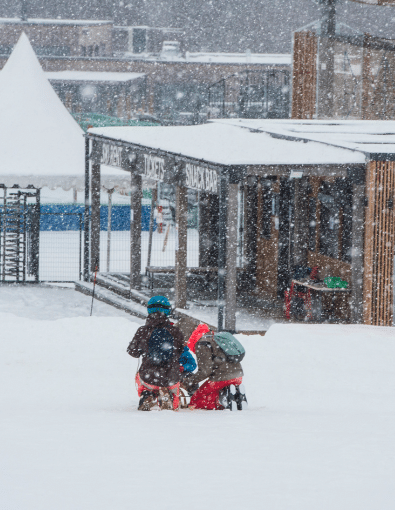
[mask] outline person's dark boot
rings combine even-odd
[[[144,411],[159,410],[158,402],[158,398],[156,394],[152,392],[147,391],[143,391],[139,402],[138,410],[140,411]]]
[[[235,387],[236,392],[235,395],[235,400],[237,404],[237,409],[240,410],[245,410],[249,407],[248,406],[247,400],[245,392],[245,388],[243,384],[242,384]]]
[[[235,400],[235,398],[236,390],[234,385],[232,385],[224,388],[220,390],[219,395],[219,403],[224,409],[228,409],[232,411],[236,411],[237,409],[237,404]]]

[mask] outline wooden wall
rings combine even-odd
[[[258,239],[257,262],[257,287],[265,292],[274,299],[277,299],[277,287],[278,265],[278,231],[275,227],[275,219],[274,217],[270,218],[272,223],[271,228],[271,238],[267,239],[260,237]]]
[[[364,323],[381,326],[391,326],[393,318],[393,275],[394,241],[395,227],[393,203],[395,192],[395,162],[379,161],[380,162],[371,161],[368,165],[366,183],[367,204],[365,218],[365,243],[363,300],[364,304]]]
[[[311,32],[296,32],[294,35],[293,60],[292,93],[292,112],[291,117],[295,119],[312,119],[316,111],[316,89],[317,71],[316,67],[317,55],[317,38],[315,34]]]
[[[276,228],[276,220],[275,216],[271,216],[271,235],[269,240],[261,236],[262,228],[262,197],[261,186],[258,185],[258,197],[257,230],[257,287],[273,299],[277,299],[278,256],[278,248],[279,232]],[[272,189],[273,193],[279,193],[279,181],[272,182]]]

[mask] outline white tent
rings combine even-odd
[[[15,185],[22,187],[32,185],[37,188],[48,187],[52,189],[60,187],[66,190],[73,188],[84,190],[84,141],[83,132],[56,94],[45,75],[26,35],[23,33],[0,74],[0,183],[8,187]],[[128,187],[130,182],[126,173],[111,170],[108,176],[102,175],[102,184],[107,188],[116,187]]]

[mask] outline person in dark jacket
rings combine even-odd
[[[165,296],[153,296],[148,303],[148,317],[145,325],[139,328],[127,349],[128,353],[133,357],[142,359],[141,365],[136,375],[137,388],[140,399],[139,410],[168,409],[178,410],[179,400],[180,374],[181,375],[179,360],[184,348],[184,337],[179,328],[170,322],[168,317],[171,310],[171,304]],[[152,352],[158,353],[158,347],[160,352],[165,353],[162,359],[156,359]],[[165,338],[166,342],[161,344],[161,338]],[[152,338],[157,337],[154,345]],[[155,330],[155,336],[151,337]],[[160,351],[163,347],[166,351]]]
[[[192,374],[186,373],[182,379],[182,387],[193,394],[191,398],[189,407],[192,409],[201,409],[220,410],[228,408],[232,410],[246,408],[246,401],[244,388],[242,384],[243,371],[240,362],[232,363],[228,362],[223,352],[214,339],[214,335],[206,324],[200,324],[192,334],[188,342],[189,349],[196,354],[197,359],[198,371]],[[199,382],[208,379],[202,384],[199,389]]]

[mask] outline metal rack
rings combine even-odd
[[[40,190],[22,190],[17,187],[9,188],[1,186],[4,195],[0,197],[0,281],[22,283],[28,281],[38,281],[39,276],[38,272],[40,213]]]

